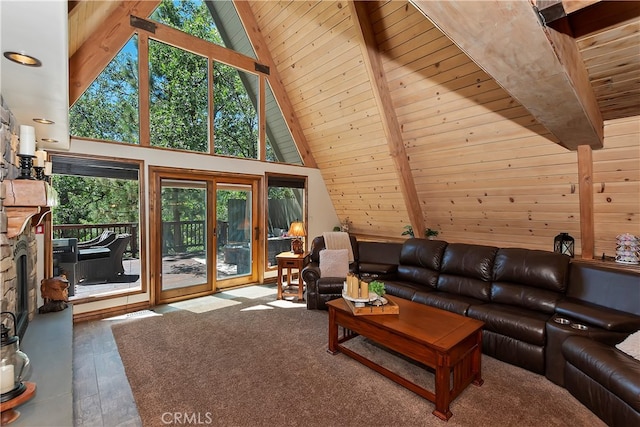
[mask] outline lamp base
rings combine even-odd
[[[5,425],[15,421],[20,416],[20,412],[14,409],[32,398],[35,394],[36,388],[36,384],[32,382],[24,382],[25,390],[21,394],[14,398],[5,402],[0,403],[0,424]]]
[[[300,254],[304,253],[302,240],[298,238],[291,240],[291,251],[295,254]]]

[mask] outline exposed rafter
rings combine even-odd
[[[316,168],[317,166],[310,149],[305,136],[298,121],[295,111],[279,76],[275,62],[272,57],[260,31],[250,6],[247,1],[241,1],[233,0],[238,14],[260,63],[267,65],[270,69],[270,77],[269,81],[275,98],[296,144],[304,165]]]
[[[373,92],[375,97],[389,149],[390,154],[393,159],[407,211],[413,229],[416,236],[424,236],[425,223],[409,162],[404,146],[401,129],[392,102],[386,75],[379,55],[379,51],[367,9],[367,2],[350,1],[349,5],[363,50],[363,57],[372,85]]]
[[[130,26],[130,15],[142,17],[148,17],[161,1],[154,0],[146,1],[122,2],[109,16],[86,40],[69,59],[69,106],[73,105],[100,73],[116,55],[134,33],[134,28]]]
[[[534,7],[527,1],[505,2],[497,0],[478,2],[459,2],[412,0],[413,4],[462,50],[519,102],[568,149],[575,150],[581,145],[588,145],[595,149],[603,146],[603,122],[593,89],[576,44],[572,37],[542,25]]]

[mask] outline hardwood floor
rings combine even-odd
[[[74,407],[74,425],[90,427],[142,426],[134,400],[111,330],[111,322],[105,321],[93,321],[74,324],[73,351],[73,385]]]

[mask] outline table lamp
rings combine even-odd
[[[300,237],[305,237],[306,233],[303,223],[297,221],[291,223],[288,233],[289,236],[293,236],[295,238],[291,242],[291,251],[295,254],[301,254],[304,252],[303,247],[303,243]]]

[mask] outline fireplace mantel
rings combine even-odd
[[[55,193],[52,187],[46,181],[30,180],[8,180],[4,182],[6,188],[4,205],[8,220],[7,237],[10,238],[16,237],[22,233],[30,220],[36,225],[40,223],[43,217],[50,212],[50,207],[55,204]]]

